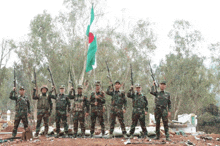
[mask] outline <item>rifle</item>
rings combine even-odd
[[[154,82],[155,82],[155,86],[158,87],[158,86],[155,80],[153,72],[151,66],[150,62],[149,64],[151,73],[151,76]]]
[[[73,78],[71,71],[72,70],[69,70],[70,78],[69,83],[70,83],[72,87],[74,87],[74,83]]]
[[[112,81],[109,68],[107,62],[108,61],[105,61],[106,63],[108,74],[107,76],[109,79],[111,83]],[[113,83],[112,86],[113,91],[114,93]]]
[[[131,80],[130,78],[131,82],[132,87],[133,85],[133,73],[132,68],[132,64],[130,64],[131,74]],[[133,90],[133,86],[131,89]]]
[[[36,77],[35,67],[34,70],[34,80],[31,82],[35,85],[36,91],[36,95],[38,95],[38,89]]]
[[[14,67],[14,79],[13,84],[14,82],[14,87],[16,88],[16,78],[15,65]],[[16,93],[16,89],[15,88],[15,92],[14,97]]]
[[[53,78],[52,73],[48,65],[48,68],[47,68],[50,74],[51,80],[52,81],[48,80],[48,81],[52,82],[52,85],[54,88],[55,95],[57,95],[55,87],[55,84]]]

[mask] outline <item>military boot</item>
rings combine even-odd
[[[77,133],[74,133],[73,136],[73,138],[77,138]]]
[[[35,133],[34,137],[37,138],[39,138],[38,133]]]
[[[81,138],[85,138],[85,133],[82,133],[82,134]]]
[[[166,141],[170,141],[172,140],[168,137],[167,136]]]
[[[160,138],[161,137],[157,136],[153,139],[155,140],[159,140]]]
[[[129,138],[132,139],[134,138],[134,135],[132,133]]]
[[[113,138],[113,134],[109,134],[108,139],[112,139]]]
[[[55,138],[59,138],[59,134],[55,134]]]
[[[94,138],[94,135],[92,134],[90,134],[90,138]]]

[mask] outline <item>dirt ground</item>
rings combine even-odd
[[[116,146],[125,145],[124,142],[127,141],[122,138],[107,139],[95,138],[94,139],[88,138],[83,139],[79,138],[74,139],[68,138],[46,138],[45,136],[41,136],[37,142],[36,143],[36,139],[31,140],[33,141],[28,141],[20,142],[20,140],[15,140],[12,142],[5,143],[1,144],[1,145],[26,146],[65,146],[69,145],[78,146]],[[175,146],[186,145],[185,142],[189,140],[191,142],[198,146],[211,146],[220,145],[220,141],[217,141],[216,138],[220,138],[220,134],[211,134],[209,135],[199,135],[196,137],[200,138],[200,136],[205,136],[205,137],[209,136],[212,137],[212,140],[207,140],[199,139],[201,140],[196,140],[194,136],[190,135],[187,136],[187,137],[179,135],[175,135],[171,138],[172,142],[166,142],[165,144],[161,144],[161,142],[166,139],[163,135],[160,140],[153,140],[149,141],[140,139],[131,139],[131,144],[127,144],[131,146],[136,145],[140,146],[148,144],[154,146],[166,146],[164,145]],[[12,135],[0,135],[4,138],[10,137]],[[22,136],[18,134],[17,136]]]

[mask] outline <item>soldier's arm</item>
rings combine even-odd
[[[127,100],[125,96],[125,93],[121,93],[123,94],[124,102],[124,110],[126,110],[127,106]]]
[[[30,104],[29,100],[27,100],[28,112],[30,115],[31,113],[30,108]]]
[[[34,100],[38,100],[39,99],[39,95],[36,95],[36,88],[35,90],[34,88],[33,93],[32,99]]]
[[[110,85],[107,89],[107,90],[106,94],[112,96],[113,94],[113,90]]]
[[[74,99],[75,97],[75,90],[73,89],[74,90],[70,90],[69,93],[69,99]]]
[[[101,102],[103,105],[104,107],[105,104],[106,99],[105,101],[105,95],[104,91],[102,91]]]
[[[168,102],[168,112],[171,112],[171,104],[170,95],[169,93]]]
[[[17,100],[17,96],[13,96],[15,95],[15,91],[11,91],[10,94],[9,98],[12,100]]]
[[[89,113],[89,102],[86,95],[85,97],[84,95],[85,99],[84,100],[86,108],[86,113]]]
[[[67,104],[68,108],[67,109],[69,113],[71,109],[70,110],[71,104],[68,96],[66,99],[67,100]]]
[[[49,93],[49,98],[57,100],[56,99],[56,95],[52,95],[53,90],[52,89]]]
[[[134,98],[134,91],[133,90],[129,90],[127,94],[127,97],[130,98]]]
[[[157,87],[156,86],[152,86],[151,89],[150,94],[154,95],[155,97],[157,93]]]
[[[144,95],[145,105],[145,112],[148,112],[148,101],[146,97]]]

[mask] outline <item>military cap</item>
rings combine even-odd
[[[117,80],[116,79],[115,84],[117,83],[121,84],[119,80]]]
[[[65,87],[65,85],[61,85],[60,88],[60,89],[64,89]]]
[[[83,89],[83,87],[80,83],[77,87],[79,89]]]
[[[43,88],[47,89],[48,92],[48,88],[47,85],[43,85],[43,87],[42,85],[40,90],[42,91]]]
[[[24,86],[20,86],[19,90],[23,90],[21,89],[25,90]]]
[[[135,86],[137,89],[137,87],[141,87],[141,86],[138,82]]]
[[[166,81],[161,81],[160,84],[165,84],[166,86]]]
[[[95,82],[95,86],[100,86],[101,84],[102,83],[98,80],[96,81]]]

